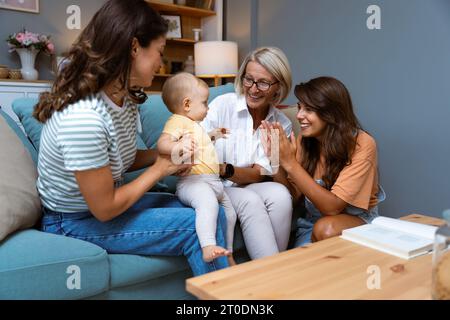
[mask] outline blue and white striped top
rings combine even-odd
[[[138,115],[138,109],[134,103],[126,101],[123,107],[119,107],[110,100],[105,93],[102,92],[68,106],[62,112],[55,112],[45,125],[42,131],[38,165],[38,176],[37,186],[43,206],[53,211],[68,213],[88,211],[88,207],[80,191],[73,171],[83,171],[110,166],[116,188],[122,184],[123,174],[131,167],[135,160],[137,150],[136,133],[136,123]]]

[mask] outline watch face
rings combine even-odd
[[[226,173],[227,177],[230,177],[234,175],[234,166],[230,164],[227,164],[226,169]]]

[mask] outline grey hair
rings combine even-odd
[[[236,94],[243,95],[244,91],[242,80],[245,74],[248,63],[252,61],[260,64],[279,81],[280,89],[275,98],[273,105],[277,105],[287,98],[292,88],[292,73],[288,59],[282,50],[276,47],[261,47],[249,53],[242,64],[235,81]]]

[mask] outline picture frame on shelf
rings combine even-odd
[[[0,0],[0,9],[4,9],[34,13],[38,13],[40,12],[39,5],[39,0]]]
[[[170,39],[181,39],[182,37],[182,29],[181,16],[177,15],[161,15],[161,17],[167,21],[169,26],[169,30],[167,34],[167,38]]]

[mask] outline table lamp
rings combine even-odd
[[[238,48],[237,43],[229,41],[205,41],[196,43],[194,51],[195,53],[195,75],[201,78],[214,78],[215,82],[215,86],[219,86],[219,80],[223,78],[230,78],[235,77],[238,71]]]

